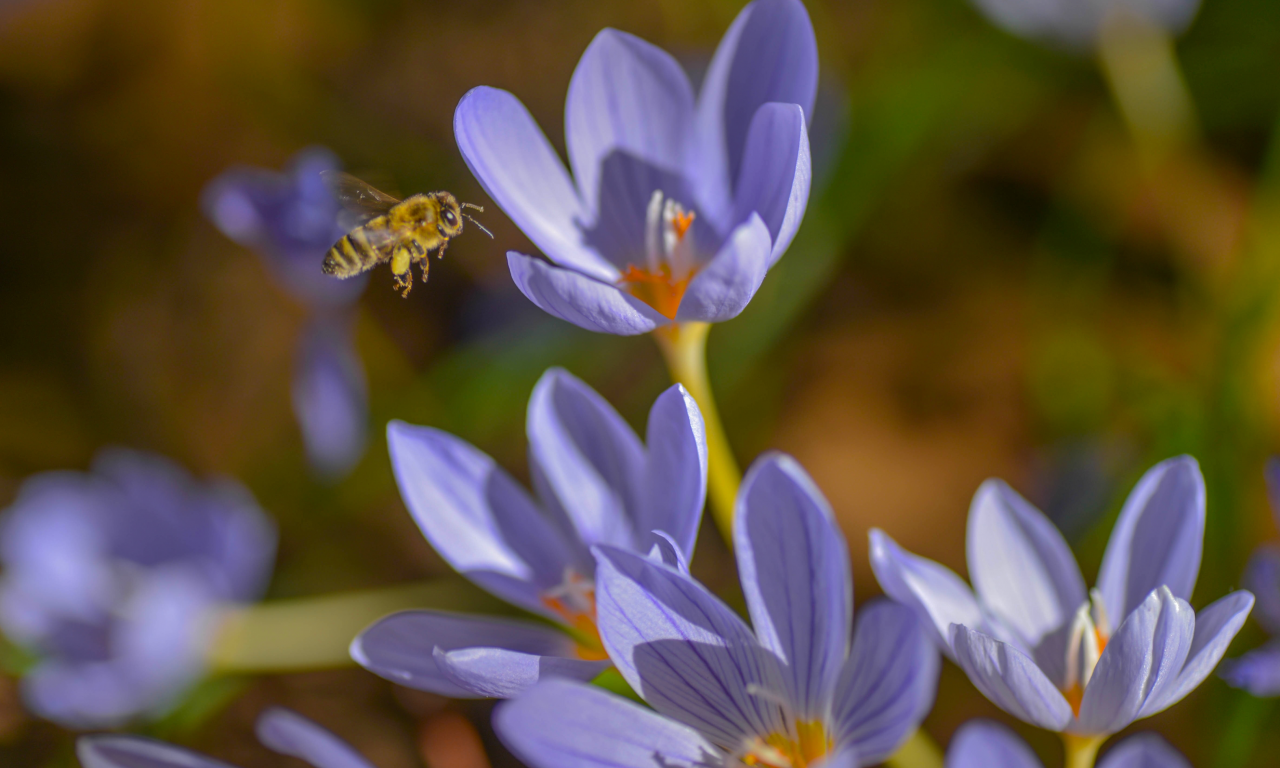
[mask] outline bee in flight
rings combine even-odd
[[[491,233],[461,209],[472,208],[483,213],[483,207],[468,203],[459,204],[452,194],[442,191],[414,195],[402,201],[346,173],[328,170],[321,175],[340,203],[357,218],[357,226],[335,243],[326,255],[322,267],[323,273],[346,279],[357,275],[389,260],[395,286],[406,298],[412,286],[411,264],[420,263],[423,283],[428,279],[429,253],[435,249],[437,257],[442,257],[450,240],[463,232],[463,216],[491,237]]]

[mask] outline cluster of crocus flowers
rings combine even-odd
[[[991,721],[975,720],[965,724],[953,735],[946,754],[945,768],[1042,768],[1043,764],[1027,744],[1005,726]],[[1097,768],[1192,768],[1186,758],[1159,736],[1151,733],[1142,733],[1122,740],[1106,752],[1097,763]]]
[[[1255,696],[1270,697],[1280,696],[1280,548],[1273,544],[1264,544],[1257,548],[1247,564],[1243,578],[1243,585],[1254,594],[1257,600],[1256,620],[1273,636],[1269,642],[1241,657],[1224,662],[1220,675],[1231,685],[1246,690]],[[1266,477],[1273,516],[1280,528],[1280,458],[1273,458],[1266,465]]]
[[[597,630],[597,572],[590,548],[603,544],[642,556],[652,551],[683,563],[691,557],[706,492],[707,457],[701,417],[691,397],[677,384],[661,394],[650,410],[645,443],[603,398],[564,370],[551,369],[537,383],[528,407],[529,471],[535,494],[533,498],[487,455],[456,437],[436,429],[392,422],[387,431],[392,464],[405,503],[429,542],[456,570],[496,596],[558,625],[421,610],[393,614],[367,629],[352,644],[351,655],[366,668],[397,683],[450,696],[506,697],[519,693],[548,674],[589,680],[610,666]]]
[[[204,671],[208,647],[223,608],[259,598],[272,571],[276,531],[246,490],[229,479],[202,483],[165,458],[119,449],[100,452],[90,472],[49,472],[27,479],[0,523],[0,555],[5,571],[0,586],[0,624],[8,638],[31,652],[37,660],[21,681],[26,705],[36,714],[71,727],[115,726],[137,718],[163,714]]]

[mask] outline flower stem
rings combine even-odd
[[[1099,748],[1106,739],[1106,735],[1090,736],[1063,733],[1062,737],[1064,745],[1065,757],[1064,768],[1093,768]]]
[[[210,670],[220,673],[248,673],[287,672],[337,667],[351,664],[348,647],[357,634],[374,621],[390,613],[415,608],[447,609],[494,613],[508,606],[460,578],[443,578],[438,580],[378,589],[272,601],[231,608],[224,613],[209,654]]]
[[[942,752],[936,743],[923,728],[919,728],[884,764],[892,768],[943,768],[944,760]]]
[[[682,384],[698,404],[704,421],[708,454],[708,494],[712,515],[726,543],[732,548],[733,517],[737,492],[741,481],[741,473],[732,453],[715,404],[707,373],[706,358],[706,342],[710,328],[710,323],[691,322],[674,325],[655,331],[654,335],[661,350],[673,381]]]

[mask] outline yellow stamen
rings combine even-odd
[[[745,765],[762,768],[804,768],[824,757],[830,751],[831,743],[820,720],[796,722],[796,736],[775,733],[763,738],[756,738],[746,745],[739,761]]]

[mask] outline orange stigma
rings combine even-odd
[[[691,275],[678,280],[673,278],[670,268],[665,264],[661,265],[657,273],[641,269],[631,264],[620,278],[620,282],[626,286],[632,295],[644,302],[669,319],[675,319],[683,295],[691,279]]]
[[[596,607],[593,583],[572,569],[566,569],[564,581],[561,585],[540,595],[542,603],[564,621],[577,644],[577,655],[584,660],[607,660],[607,656],[596,623]]]

